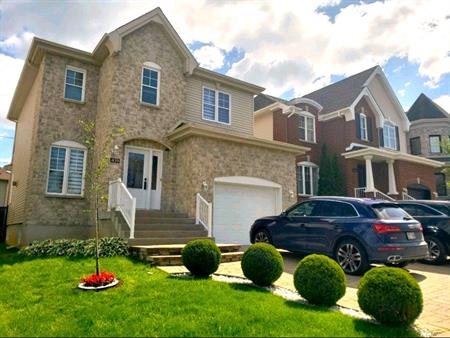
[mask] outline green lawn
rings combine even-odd
[[[408,336],[417,334],[409,328],[391,328],[355,319],[340,313],[287,301],[271,294],[249,286],[233,285],[207,280],[190,280],[173,278],[157,269],[151,269],[147,265],[124,258],[106,258],[101,260],[102,269],[115,272],[123,282],[121,286],[101,292],[87,292],[76,289],[79,277],[93,272],[94,260],[57,258],[47,259],[27,259],[5,250],[3,245],[0,249],[0,336],[348,336]]]

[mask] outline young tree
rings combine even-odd
[[[96,266],[96,275],[99,275],[99,211],[102,205],[106,204],[108,200],[108,195],[104,193],[108,183],[106,172],[109,163],[109,159],[113,151],[114,145],[113,143],[117,136],[123,135],[125,131],[124,128],[115,128],[108,134],[103,142],[100,142],[96,135],[95,122],[80,120],[79,123],[83,131],[84,137],[84,142],[89,152],[93,158],[91,170],[88,171],[85,176],[85,189],[90,195],[92,202],[92,208],[87,210],[88,212],[92,212],[95,226],[95,244],[96,248],[95,252]]]
[[[341,167],[337,154],[330,155],[326,146],[324,143],[322,150],[320,165],[320,173],[319,182],[318,195],[327,196],[341,196],[345,194],[344,176],[343,178]]]

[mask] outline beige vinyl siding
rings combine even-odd
[[[254,123],[254,136],[260,138],[269,140],[273,140],[273,114],[272,112],[268,112],[266,113],[260,114],[257,116],[255,116]]]
[[[32,150],[32,146],[34,142],[33,134],[34,126],[38,113],[43,77],[43,65],[41,65],[32,87],[23,107],[18,122],[17,120],[12,165],[13,170],[12,181],[16,183],[11,185],[11,203],[8,210],[8,224],[16,224],[25,222],[25,205],[26,195],[28,191],[28,181],[30,170]]]
[[[215,83],[207,81],[194,75],[187,78],[186,91],[186,120],[197,123],[202,123],[229,130],[238,133],[248,135],[253,135],[253,96],[252,94],[237,90],[226,86],[220,85],[220,89]],[[230,118],[231,124],[228,125],[202,119],[202,95],[204,86],[213,89],[225,92],[229,94],[231,99],[231,105]]]

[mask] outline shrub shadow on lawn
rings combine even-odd
[[[368,321],[360,319],[355,318],[353,321],[354,327],[356,331],[361,333],[366,336],[372,335],[381,336],[385,335],[386,336],[395,336],[399,337],[404,336],[413,337],[417,337],[421,336],[420,332],[417,332],[413,327],[409,326],[386,326],[382,325],[374,320],[375,321]],[[389,328],[389,331],[387,332],[386,328]],[[407,334],[404,334],[406,330]]]
[[[234,290],[238,291],[249,292],[253,292],[266,293],[264,294],[270,293],[270,291],[257,286],[253,284],[230,283],[229,286],[231,288]]]
[[[320,313],[332,311],[330,308],[324,307],[319,306],[311,304],[306,301],[298,300],[299,301],[293,300],[285,300],[285,304],[290,307],[295,308],[300,308],[304,309],[306,307],[310,310],[316,312],[322,312]]]

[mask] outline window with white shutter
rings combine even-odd
[[[48,194],[60,195],[81,196],[83,195],[86,156],[87,152],[83,146],[71,141],[60,141],[55,143],[51,146],[48,176],[47,189]]]

